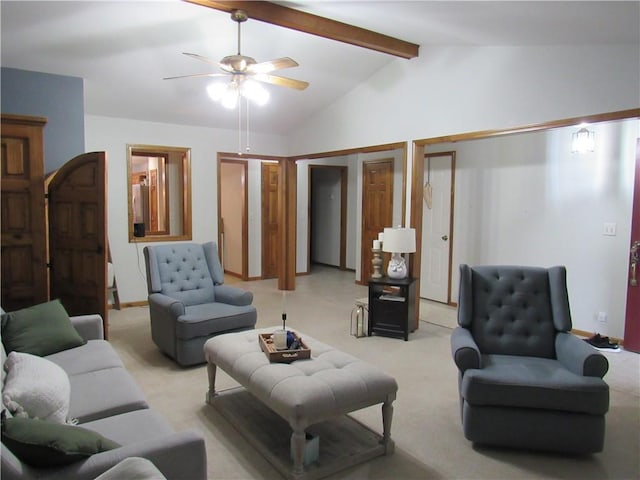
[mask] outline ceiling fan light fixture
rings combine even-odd
[[[209,84],[207,88],[207,93],[211,100],[216,101],[216,102],[221,101],[228,87],[228,83],[224,82],[214,82]]]
[[[239,92],[238,84],[234,81],[226,85],[226,87],[220,100],[221,105],[226,108],[231,110],[236,108],[238,102]]]
[[[252,101],[256,104],[260,106],[264,106],[268,102],[270,95],[267,89],[257,82],[251,79],[246,79],[240,87],[240,94],[244,97]]]

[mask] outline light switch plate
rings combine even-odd
[[[605,236],[615,236],[616,234],[616,230],[617,224],[615,223],[604,223],[603,225],[603,229],[602,234]]]

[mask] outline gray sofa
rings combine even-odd
[[[69,418],[76,418],[79,426],[98,433],[118,444],[117,448],[97,453],[67,465],[45,468],[36,468],[21,461],[5,444],[4,430],[1,454],[1,475],[3,480],[26,479],[62,479],[87,480],[96,478],[128,457],[142,457],[151,461],[167,479],[202,480],[206,479],[206,453],[204,440],[201,434],[195,430],[175,431],[163,417],[149,407],[140,388],[135,382],[110,344],[103,339],[102,318],[98,315],[71,317],[72,325],[86,343],[82,345],[42,357],[61,367],[68,375],[70,387]],[[7,361],[7,353],[2,345],[2,365]],[[3,402],[6,384],[3,374]]]

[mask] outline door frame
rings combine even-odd
[[[306,269],[309,274],[311,270],[311,246],[312,240],[311,236],[312,214],[311,208],[312,188],[312,174],[314,170],[327,169],[340,170],[341,194],[340,217],[340,251],[339,270],[346,270],[346,243],[347,231],[348,181],[348,173],[349,167],[342,165],[308,164],[308,172],[307,179],[308,183],[307,194],[307,265]]]
[[[222,193],[221,174],[222,164],[226,163],[233,164],[241,164],[243,167],[244,182],[243,183],[243,202],[241,215],[242,217],[242,234],[241,255],[242,253],[241,279],[245,281],[249,279],[248,276],[248,164],[247,159],[233,159],[226,157],[218,157],[218,186],[217,190],[218,202],[217,214],[218,222],[218,255],[224,272],[223,252],[224,248],[224,229],[222,211]]]

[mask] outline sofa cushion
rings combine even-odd
[[[209,303],[205,304],[186,306],[185,310],[185,314],[178,317],[175,334],[177,338],[185,340],[198,337],[207,337],[218,333],[244,329],[254,328],[257,317],[256,308],[251,305],[241,306],[231,305],[223,303]]]
[[[130,457],[123,460],[99,476],[94,480],[165,480],[166,478],[149,459],[139,457]]]
[[[94,431],[123,445],[128,445],[143,442],[149,439],[160,438],[173,434],[174,430],[165,418],[155,410],[151,409],[142,409],[133,411],[107,417],[82,424],[82,427]]]
[[[140,388],[135,382],[129,373],[123,368],[109,368],[70,376],[71,394],[69,416],[76,419],[81,423],[122,413],[149,407]]]
[[[2,340],[7,352],[16,351],[43,356],[82,345],[86,343],[74,328],[65,309],[58,299],[48,302],[8,313],[2,314],[1,318]]]
[[[124,365],[118,355],[110,343],[104,340],[89,340],[86,344],[75,348],[66,350],[47,356],[46,358],[63,368],[68,375],[74,375],[103,369],[119,367],[123,369]]]
[[[556,360],[534,357],[494,355],[484,355],[482,359],[483,368],[479,369],[470,369],[465,372],[461,386],[462,397],[472,406],[491,406],[514,407],[554,410],[600,415],[606,414],[609,407],[609,390],[607,384],[600,378],[577,375],[566,369]]]
[[[43,468],[66,465],[90,456],[95,453],[106,451],[121,446],[114,442],[93,431],[76,426],[59,424],[37,419],[31,419],[15,417],[2,420],[2,442],[21,460],[30,465]]]
[[[60,423],[66,422],[69,409],[70,395],[70,383],[67,375],[61,367],[46,359],[33,355],[14,351],[9,354],[5,364],[7,375],[2,395],[3,403],[13,415],[30,417]]]

